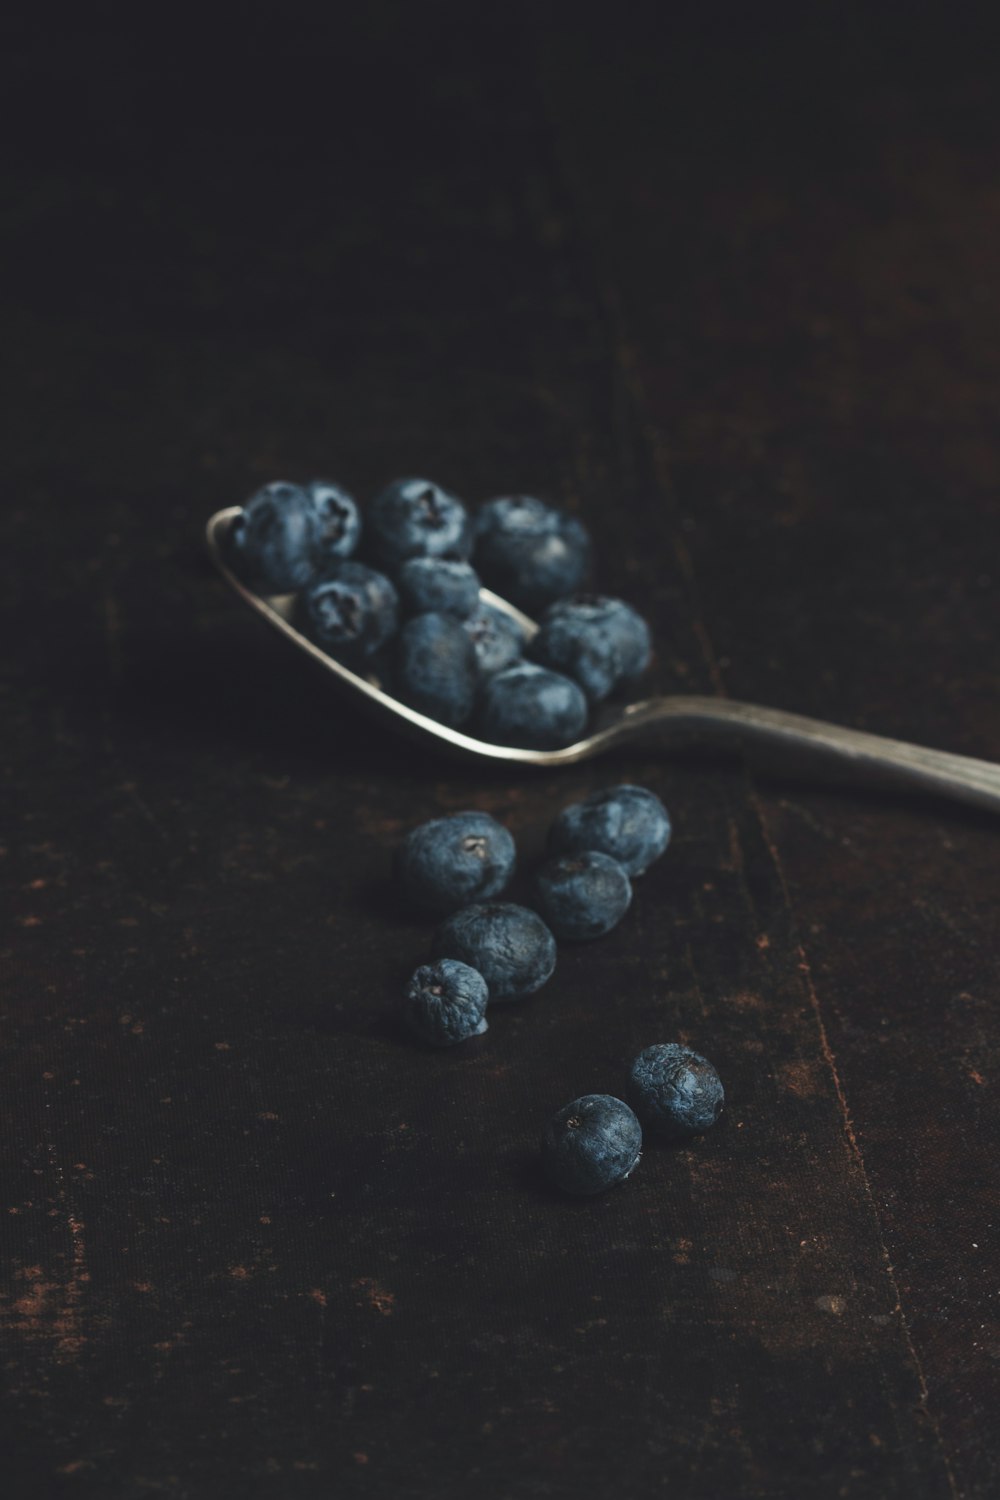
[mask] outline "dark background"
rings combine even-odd
[[[213,576],[201,548],[204,519],[271,478],[331,474],[365,495],[397,473],[430,474],[472,502],[513,489],[542,493],[582,515],[598,540],[599,584],[649,615],[658,645],[654,689],[720,692],[985,757],[1000,754],[998,415],[1000,384],[1000,130],[992,7],[377,4],[278,13],[76,7],[73,17],[37,12],[4,51],[1,82],[16,123],[5,149],[3,602],[5,638],[0,1230],[4,1483],[10,1495],[493,1497],[994,1497],[1000,1488],[997,1095],[998,826],[987,816],[928,801],[779,780],[645,749],[552,776],[450,766],[360,723]],[[427,1055],[399,1038],[386,1010],[428,934],[392,904],[385,881],[393,841],[421,818],[475,804],[508,820],[529,866],[555,806],[623,778],[652,786],[673,810],[676,838],[616,933],[587,949],[564,947],[553,983],[458,1054]],[[555,1198],[538,1182],[533,1155],[542,1121],[574,1093],[615,1090],[641,1044],[683,1038],[713,1057],[730,1094],[725,1123],[686,1150],[650,1150],[625,1188],[584,1205]]]

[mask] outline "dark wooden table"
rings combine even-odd
[[[1000,113],[987,8],[471,5],[380,3],[219,24],[165,10],[152,31],[90,6],[57,31],[39,18],[4,55],[4,91],[22,126],[8,149],[3,588],[12,671],[4,700],[2,1176],[4,1486],[10,1496],[513,1497],[993,1497],[1000,1493],[1000,1257],[997,1253],[1000,824],[945,804],[795,781],[648,748],[555,776],[455,768],[359,724],[217,581],[201,550],[203,519],[274,476],[338,475],[364,496],[396,473],[430,473],[469,499],[533,489],[575,509],[597,537],[600,586],[631,599],[655,625],[655,688],[724,693],[985,757],[1000,756],[1000,268]],[[386,870],[400,832],[429,815],[474,804],[507,820],[530,866],[555,806],[623,778],[654,787],[673,809],[677,836],[612,937],[562,952],[553,983],[458,1054],[427,1055],[403,1042],[386,1014],[428,931],[392,903]],[[561,1201],[538,1182],[534,1150],[544,1118],[576,1092],[615,1091],[640,1044],[682,1037],[714,1058],[730,1093],[726,1122],[687,1150],[648,1150],[633,1181],[598,1202]]]

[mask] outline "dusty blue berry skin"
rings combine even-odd
[[[618,861],[598,851],[586,851],[553,857],[536,872],[533,884],[535,904],[557,939],[565,941],[584,941],[599,938],[614,928],[629,908],[632,898],[632,887],[627,873]]]
[[[622,601],[598,595],[578,595],[552,604],[542,617],[539,631],[530,648],[531,657],[543,665],[569,676],[579,683],[591,703],[601,702],[620,686],[634,683],[648,664],[651,650],[649,630],[638,614]]]
[[[552,852],[567,853],[598,850],[618,860],[632,879],[641,874],[667,849],[671,834],[671,824],[666,808],[655,794],[638,786],[624,784],[595,793],[583,801],[564,808],[558,815],[550,830],[549,847]]]
[[[476,717],[476,731],[481,738],[496,744],[545,750],[564,747],[579,739],[586,727],[588,710],[585,696],[579,686],[570,679],[526,661],[519,661],[490,676],[482,685]]]
[[[604,598],[607,615],[607,627],[615,638],[621,665],[621,674],[618,686],[632,687],[648,668],[652,655],[652,639],[649,625],[631,606],[621,600]]]
[[[396,580],[404,611],[411,615],[427,612],[446,613],[463,620],[472,615],[479,603],[479,578],[469,564],[462,561],[428,557],[410,558],[399,567]]]
[[[227,563],[247,587],[260,594],[270,595],[294,592],[305,586],[316,573],[321,557],[322,521],[316,503],[301,486],[285,482],[276,482],[265,486],[253,495],[230,525],[224,546]]]
[[[398,598],[392,583],[382,574],[360,563],[351,560],[336,565],[318,580],[302,591],[297,602],[296,619],[303,632],[325,651],[350,665],[358,665],[380,648],[394,634],[398,621]]]
[[[319,513],[321,526],[319,548],[321,566],[332,560],[350,558],[356,551],[361,537],[361,519],[358,506],[353,496],[341,486],[331,481],[316,479],[305,486],[307,495],[312,499]]]
[[[405,898],[415,906],[443,916],[471,903],[488,901],[502,893],[514,871],[517,856],[514,841],[507,829],[484,811],[466,811],[431,820],[410,831],[398,849],[395,866],[396,879]]]
[[[579,1196],[593,1196],[608,1189],[627,1178],[639,1161],[642,1144],[642,1127],[632,1109],[621,1100],[604,1093],[581,1096],[559,1110],[546,1126],[541,1143],[542,1166],[549,1181],[564,1192]]]
[[[479,509],[474,520],[475,564],[488,588],[530,613],[579,588],[589,571],[591,547],[587,532],[578,520],[530,496],[509,496],[490,500]]]
[[[450,615],[426,613],[414,617],[403,626],[395,643],[393,683],[396,696],[420,712],[452,728],[462,727],[470,718],[474,707],[478,677],[474,648],[460,622]]]
[[[403,1017],[412,1034],[435,1047],[451,1046],[484,1032],[488,1029],[485,1013],[489,997],[488,986],[480,973],[463,963],[448,958],[417,968],[408,985],[404,996]]]
[[[706,1131],[717,1121],[724,1105],[724,1090],[716,1070],[708,1060],[688,1047],[676,1043],[652,1045],[644,1049],[633,1062],[629,1076],[628,1097],[644,1127],[664,1139],[679,1140]]]
[[[481,601],[463,624],[472,641],[476,654],[480,676],[484,678],[514,663],[521,655],[525,641],[524,633],[519,625],[507,612],[488,602]]]
[[[556,946],[554,937],[539,915],[524,907],[510,903],[485,903],[468,906],[452,914],[436,931],[433,941],[433,956],[455,958],[477,969],[487,982],[492,1002],[517,1000],[540,989],[555,971]]]
[[[471,527],[465,507],[456,497],[430,481],[417,478],[395,480],[377,495],[367,513],[367,537],[374,556],[383,566],[394,568],[409,558],[419,556],[449,557],[467,561],[471,551]]]

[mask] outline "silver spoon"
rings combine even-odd
[[[387,693],[375,677],[360,676],[310,642],[292,623],[294,595],[261,597],[248,590],[227,567],[222,549],[224,535],[241,508],[232,506],[213,514],[207,525],[207,542],[213,561],[236,592],[253,609],[396,730],[436,745],[455,756],[545,767],[566,766],[597,755],[656,727],[658,741],[675,746],[706,745],[775,753],[836,763],[879,783],[915,788],[1000,812],[1000,766],[969,757],[937,751],[789,713],[720,698],[676,695],[602,707],[587,737],[559,750],[534,750],[492,744],[428,718]],[[538,631],[535,622],[501,598],[483,588],[480,598],[510,614],[529,638]]]

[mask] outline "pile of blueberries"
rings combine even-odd
[[[409,832],[396,853],[395,876],[407,902],[443,919],[432,940],[431,961],[416,969],[404,993],[402,1018],[412,1034],[437,1048],[454,1045],[487,1031],[486,1011],[489,1004],[518,1000],[540,989],[556,966],[556,941],[592,940],[612,930],[631,904],[633,883],[667,848],[672,828],[664,805],[650,790],[622,784],[562,809],[549,831],[549,854],[534,875],[531,890],[535,909],[498,900],[515,870],[516,850],[510,832],[486,812],[460,812],[425,823]],[[723,1087],[711,1062],[685,1046],[675,1043],[647,1046],[632,1063],[626,1091],[630,1102],[600,1093],[574,1099],[551,1119],[542,1139],[542,1163],[549,1180],[567,1193],[591,1196],[626,1178],[639,1161],[644,1131],[674,1141],[703,1132],[716,1122],[724,1103]]]
[[[407,477],[390,484],[371,501],[363,519],[355,499],[340,485],[326,481],[270,483],[252,496],[229,527],[224,544],[225,562],[248,589],[265,596],[295,594],[294,623],[312,642],[354,671],[371,672],[402,702],[451,728],[466,729],[490,743],[540,750],[567,747],[584,733],[591,708],[613,694],[628,693],[649,664],[652,643],[646,622],[623,600],[578,592],[588,574],[592,548],[584,527],[573,517],[531,496],[506,496],[487,501],[471,518],[461,500],[431,481]],[[480,583],[541,622],[531,640],[515,616],[480,597]]]

